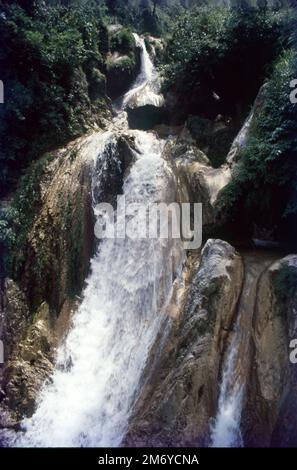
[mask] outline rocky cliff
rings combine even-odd
[[[57,346],[62,342],[70,328],[72,315],[81,301],[80,294],[89,271],[90,260],[95,247],[94,229],[93,198],[113,201],[113,196],[121,192],[124,175],[133,158],[131,137],[120,135],[116,140],[118,161],[107,160],[104,177],[107,184],[101,184],[100,195],[92,185],[92,177],[95,158],[100,150],[101,132],[77,140],[57,152],[46,168],[40,181],[41,201],[40,208],[36,214],[21,251],[16,256],[18,267],[15,280],[7,279],[2,292],[2,305],[1,326],[3,342],[5,346],[5,363],[0,375],[1,391],[0,401],[1,417],[0,426],[17,427],[20,419],[24,416],[31,416],[35,408],[37,393],[51,374]]]
[[[295,255],[289,255],[271,265],[263,275],[259,283],[253,327],[253,350],[252,367],[247,394],[247,402],[244,412],[243,419],[244,431],[247,444],[253,446],[296,446],[296,434],[294,420],[296,413],[296,383],[297,376],[296,366],[289,361],[290,350],[289,346],[292,339],[296,338],[296,295],[297,259]]]
[[[200,256],[192,258],[189,268],[190,274],[178,314],[172,321],[171,329],[154,370],[148,380],[144,380],[144,384],[130,424],[130,429],[125,441],[126,445],[143,446],[205,445],[208,438],[210,417],[214,415],[218,396],[221,359],[226,347],[227,335],[233,321],[243,281],[243,265],[239,254],[226,242],[219,240],[208,240]]]

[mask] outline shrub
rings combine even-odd
[[[297,174],[297,106],[290,103],[289,99],[290,89],[289,82],[297,76],[297,55],[295,51],[289,50],[283,54],[276,63],[270,80],[266,86],[263,102],[254,119],[245,147],[241,150],[239,163],[233,179],[229,185],[223,191],[217,208],[220,219],[243,227],[250,236],[254,224],[263,227],[273,229],[280,238],[296,243],[297,227],[297,190],[296,186]]]
[[[1,143],[0,156],[1,173],[0,178],[1,194],[11,189],[26,166],[45,151],[77,136],[84,132],[89,123],[94,122],[95,109],[92,105],[92,100],[100,96],[104,99],[105,87],[103,77],[98,81],[98,71],[103,75],[105,71],[105,57],[108,51],[108,34],[100,15],[100,10],[72,6],[71,8],[42,6],[29,13],[15,4],[8,5],[0,3],[0,31],[2,42],[0,57],[1,78],[5,85],[5,101],[0,110],[0,139]],[[97,87],[96,95],[91,92]]]
[[[122,29],[118,32],[113,35],[112,36],[110,40],[110,47],[111,51],[117,51],[121,53],[122,54],[128,54],[134,51],[135,47],[135,40],[130,30],[123,28],[125,29]]]
[[[37,211],[41,203],[41,192],[40,183],[47,165],[52,158],[52,154],[45,154],[42,158],[32,163],[21,180],[12,205],[0,211],[0,264],[2,264],[2,275],[13,275],[13,271],[18,271],[18,268],[22,261],[23,256],[22,249],[24,246],[28,233],[32,226],[33,221]]]
[[[199,114],[205,117],[214,118],[218,113],[241,117],[254,98],[267,73],[267,66],[273,62],[284,47],[288,45],[290,25],[294,18],[294,13],[276,12],[268,10],[251,8],[227,10],[223,9],[200,8],[187,13],[179,19],[174,27],[166,49],[165,84],[165,89],[175,91],[178,101],[176,107],[182,120],[189,114]],[[219,96],[220,100],[214,98],[213,91]]]

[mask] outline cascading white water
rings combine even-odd
[[[162,308],[171,291],[174,274],[170,268],[170,257],[181,260],[181,251],[176,240],[143,239],[135,240],[126,239],[102,240],[98,252],[92,261],[91,273],[88,279],[81,306],[75,316],[72,328],[64,344],[59,350],[56,368],[50,384],[44,386],[39,399],[38,407],[32,418],[23,421],[24,434],[18,436],[14,445],[39,446],[115,446],[120,444],[125,432],[140,378],[150,349],[162,322]],[[160,156],[162,145],[153,134],[136,131],[137,145],[140,153],[124,184],[125,203],[138,202],[145,204],[172,198],[174,194],[174,177],[166,163]],[[109,144],[112,136],[108,135],[105,145]]]
[[[244,256],[245,273],[243,287],[238,307],[237,319],[231,342],[227,351],[226,361],[223,370],[223,376],[220,391],[217,416],[211,428],[211,447],[242,447],[244,444],[241,432],[241,418],[245,394],[246,381],[249,375],[250,365],[250,353],[252,324],[258,281],[261,274],[272,262],[272,258],[266,254],[261,256],[258,253]]]
[[[240,427],[245,384],[245,378],[248,373],[249,363],[250,332],[254,306],[257,281],[259,267],[255,270],[252,263],[245,264],[245,278],[242,292],[238,307],[238,314],[232,339],[227,352],[226,360],[223,370],[223,374],[219,398],[218,411],[214,424],[211,431],[211,443],[212,447],[243,447],[243,441]]]
[[[144,39],[135,34],[134,37],[137,45],[141,50],[141,67],[140,72],[134,83],[129,91],[115,103],[115,110],[119,111],[126,108],[129,104],[133,107],[147,105],[162,106],[164,99],[160,92],[160,82],[158,74],[151,60],[146,48]]]
[[[236,372],[236,362],[238,358],[239,338],[236,332],[228,353],[227,360],[223,373],[222,381],[219,399],[218,412],[212,432],[211,441],[212,439],[212,447],[243,447],[243,442],[240,429],[241,412],[242,412],[243,385],[240,380],[240,378],[235,376]]]
[[[91,263],[91,271],[86,283],[82,302],[73,319],[73,325],[65,341],[59,348],[54,372],[49,383],[44,385],[39,397],[36,410],[32,417],[23,421],[22,430],[16,434],[8,433],[6,437],[10,446],[66,446],[119,446],[123,439],[149,352],[165,317],[164,311],[184,256],[181,241],[176,239],[133,239],[132,238],[102,239]],[[173,202],[176,196],[175,177],[171,169],[161,155],[164,143],[152,133],[133,130],[137,150],[134,163],[124,181],[123,192],[126,198],[126,204],[140,202],[146,206],[156,202]],[[110,131],[103,134],[95,134],[89,138],[84,151],[94,155],[95,166],[93,190],[100,194],[100,185],[109,159],[117,160],[116,133]],[[146,63],[146,76],[152,72],[152,66]]]

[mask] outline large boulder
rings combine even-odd
[[[169,140],[165,148],[166,157],[172,159],[177,172],[187,189],[190,203],[202,203],[203,207],[203,224],[204,232],[208,233],[215,224],[215,206],[220,190],[231,180],[231,170],[226,164],[220,168],[212,168],[208,158],[203,151],[198,148],[185,128],[178,138]]]
[[[263,275],[259,283],[254,323],[254,348],[253,365],[247,391],[247,403],[243,413],[242,423],[245,443],[251,446],[297,446],[296,422],[297,404],[296,400],[297,382],[297,367],[289,361],[290,351],[289,347],[291,340],[297,338],[297,255],[290,255],[273,264]]]
[[[170,446],[203,445],[208,441],[209,421],[215,413],[218,395],[221,356],[226,346],[227,335],[234,316],[243,281],[243,267],[241,258],[229,244],[220,240],[208,240],[201,253],[201,258],[195,257],[189,263],[189,279],[178,311],[168,319],[169,333],[158,339],[157,354],[154,349],[145,372],[146,379],[131,419],[128,433],[125,440],[125,446]],[[154,364],[153,370],[150,370],[150,364]]]
[[[141,56],[141,49],[138,44],[137,44],[133,35],[128,29],[115,27],[111,32],[110,45],[110,52],[107,58],[107,93],[112,99],[116,99],[126,91],[136,78],[140,70]]]
[[[18,259],[17,281],[7,280],[2,293],[4,299],[0,319],[0,330],[5,349],[5,362],[0,374],[0,396],[1,414],[0,427],[17,426],[23,416],[29,416],[34,412],[37,395],[42,385],[51,374],[55,358],[56,348],[69,329],[73,312],[77,309],[82,289],[89,270],[89,263],[95,247],[94,230],[93,199],[97,202],[105,201],[113,202],[117,194],[121,193],[124,176],[134,157],[134,138],[130,135],[97,132],[71,143],[67,148],[57,151],[45,170],[40,181],[40,204],[34,218],[21,253],[16,254]]]
[[[167,120],[167,116],[166,111],[161,107],[156,106],[152,104],[147,104],[145,105],[132,107],[128,107],[127,110],[129,127],[132,129],[148,130],[152,129],[156,126]]]

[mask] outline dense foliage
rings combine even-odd
[[[259,108],[253,122],[245,147],[241,150],[240,159],[234,178],[223,192],[218,210],[222,221],[232,223],[234,228],[252,235],[254,230],[255,226],[264,227],[282,239],[296,243],[297,227],[297,105],[291,102],[289,98],[291,90],[290,82],[297,77],[297,54],[295,50],[285,52],[275,65],[272,75],[265,87]]]
[[[200,8],[181,17],[174,28],[172,36],[167,47],[165,72],[167,89],[173,89],[180,98],[177,104],[181,120],[188,114],[198,114],[213,118],[219,113],[227,113],[234,117],[246,112],[247,107],[255,96],[267,73],[267,67],[278,55],[283,48],[287,46],[290,34],[293,17],[292,11],[274,12],[270,10],[250,8],[232,10]]]
[[[184,11],[185,2],[178,0],[105,0],[105,3],[110,20],[114,22],[118,22],[127,26],[131,26],[136,31],[140,33],[148,32],[156,36],[162,35],[170,29],[173,21]]]
[[[110,41],[110,51],[111,53],[108,58],[106,63],[107,77],[107,94],[113,99],[125,92],[127,88],[135,79],[140,68],[140,51],[135,46],[135,40],[132,33],[129,28],[123,28],[111,34]]]
[[[165,90],[173,95],[173,116],[182,123],[187,118],[187,126],[199,147],[205,150],[214,167],[222,164],[232,141],[247,115],[262,84],[269,78],[245,148],[241,150],[235,176],[222,194],[218,208],[218,220],[226,227],[225,236],[252,236],[258,233],[295,242],[297,233],[297,192],[296,188],[297,168],[297,106],[289,102],[290,81],[297,77],[296,49],[292,47],[297,25],[296,11],[292,9],[270,10],[263,3],[263,8],[242,7],[230,10],[215,8],[199,8],[182,15],[174,26],[166,48],[164,73],[165,77]],[[216,122],[220,123],[217,132]]]
[[[0,208],[0,275],[9,273],[11,275],[18,269],[18,265],[23,261],[19,257],[22,253],[22,249],[25,243],[27,235],[32,225],[36,213],[40,207],[41,201],[41,193],[40,182],[47,165],[51,158],[51,154],[46,154],[41,158],[37,159],[36,161],[32,162],[25,174],[21,179],[18,191],[16,192],[13,203],[4,207]]]
[[[0,54],[1,79],[5,85],[5,103],[0,108],[0,139],[1,143],[0,158],[1,172],[0,177],[1,193],[6,192],[25,166],[44,151],[76,136],[86,130],[87,125],[96,119],[96,110],[104,106],[105,92],[105,78],[104,74],[105,58],[108,51],[108,32],[102,21],[99,9],[95,15],[93,10],[78,8],[67,9],[62,7],[52,8],[38,7],[33,16],[15,4],[9,5],[0,4],[0,32],[2,43]]]

